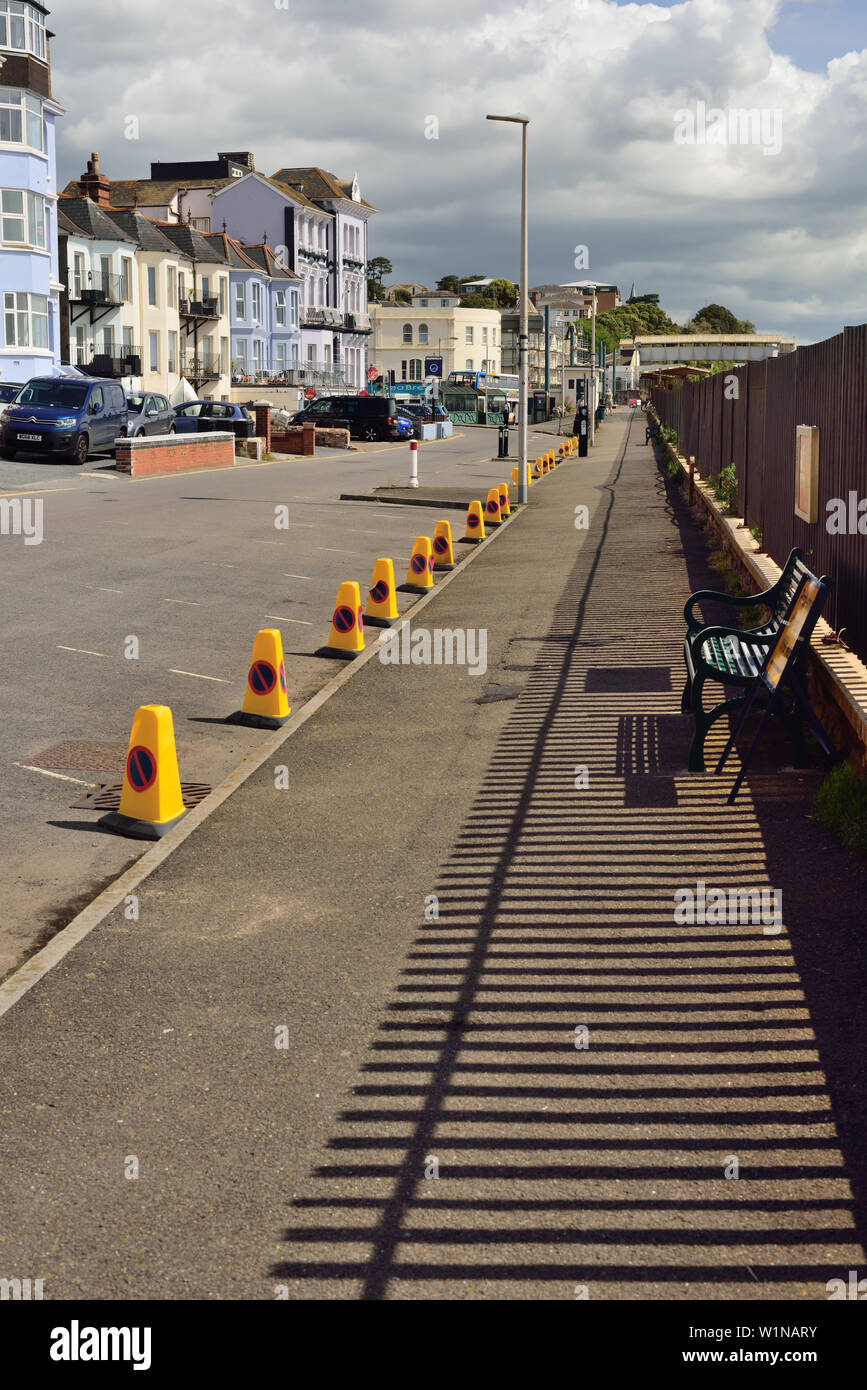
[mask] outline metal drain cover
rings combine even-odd
[[[36,756],[27,759],[30,765],[48,770],[63,770],[73,772],[97,772],[121,774],[124,767],[128,749],[127,743],[71,740],[53,746]]]
[[[102,784],[82,796],[75,802],[71,804],[71,809],[102,810],[119,810],[123,783]],[[197,783],[181,783],[182,800],[187,811],[196,806],[211,793],[212,788],[209,784]]]

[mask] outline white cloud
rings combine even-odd
[[[706,301],[723,302],[761,327],[818,339],[866,316],[863,162],[867,108],[867,51],[842,53],[823,73],[805,71],[773,50],[767,35],[782,9],[780,0],[687,0],[671,7],[606,0],[521,0],[487,5],[444,0],[430,7],[391,0],[289,0],[288,11],[263,0],[57,0],[52,13],[54,92],[69,111],[58,134],[62,181],[78,175],[94,148],[108,177],[146,176],[152,159],[211,159],[219,149],[250,149],[263,173],[285,164],[318,164],[349,177],[357,168],[364,195],[380,209],[372,230],[372,251],[393,259],[396,278],[427,280],[452,271],[518,272],[519,129],[486,123],[485,112],[522,110],[531,116],[531,280],[569,280],[575,243],[589,245],[593,277],[659,291],[670,313],[686,315]],[[675,145],[675,113],[701,102],[713,107],[780,111],[783,132],[779,153],[765,156],[760,145]],[[123,121],[130,113],[140,118],[141,140],[123,139]],[[440,120],[440,139],[424,139],[424,119],[434,113]]]

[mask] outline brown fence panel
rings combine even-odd
[[[721,468],[728,467],[733,461],[733,411],[734,403],[731,399],[731,390],[727,388],[727,381],[731,374],[723,371],[719,375],[720,411],[720,458]]]
[[[825,529],[829,558],[829,571],[835,580],[835,590],[830,601],[828,618],[837,630],[845,627],[844,639],[863,659],[867,659],[867,535],[855,534],[834,535],[827,532],[827,512],[823,519],[824,504],[832,497],[841,499],[846,505],[847,517],[850,510],[850,492],[855,494],[855,505],[867,498],[867,325],[844,329],[841,371],[841,421],[839,467],[826,487],[823,483],[823,452],[820,438],[819,466],[820,522]],[[863,515],[856,512],[859,525]],[[867,518],[863,523],[867,531]]]
[[[794,446],[796,414],[797,351],[767,360],[764,445],[763,520],[764,548],[778,564],[783,564],[794,542]]]
[[[731,375],[735,377],[737,394],[731,403],[732,413],[732,427],[731,456],[736,468],[737,484],[736,511],[743,516],[745,511],[745,500],[748,489],[748,463],[747,433],[748,425],[747,392],[748,366],[736,368]]]
[[[744,515],[748,525],[763,530],[763,481],[765,456],[764,444],[766,371],[766,361],[749,363],[747,370],[746,405],[747,424],[746,429],[746,446],[747,460],[745,470],[746,487],[743,499]]]

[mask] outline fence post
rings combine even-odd
[[[689,505],[693,505],[695,500],[694,474],[695,464],[695,455],[689,455],[689,475],[688,498]]]

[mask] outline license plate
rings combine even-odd
[[[19,440],[31,442],[41,442],[43,437],[39,434],[21,433],[18,436]]]

